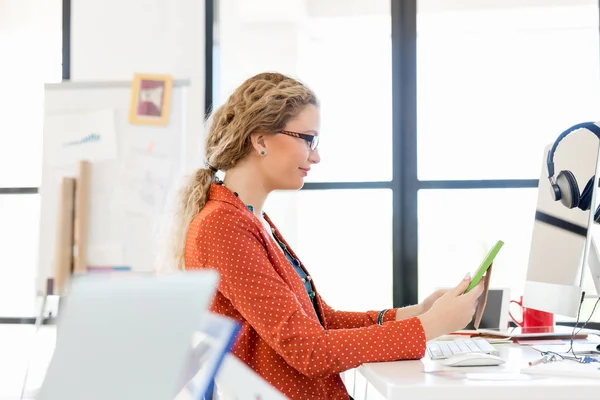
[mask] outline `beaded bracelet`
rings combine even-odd
[[[383,318],[385,314],[389,309],[385,309],[381,311],[380,311],[377,318],[377,324],[382,325],[383,323]]]

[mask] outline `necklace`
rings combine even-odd
[[[309,297],[316,309],[315,296],[316,294],[312,286],[312,277],[305,272],[299,261],[291,252],[286,245],[277,235],[275,230],[268,222],[264,217],[264,211],[262,217],[265,223],[265,227],[272,233],[272,236],[283,252],[285,256],[299,275],[301,281],[307,290]],[[254,214],[254,207],[251,205],[246,205],[247,209]],[[235,191],[231,192],[239,199],[239,194]],[[223,181],[216,182],[224,187],[226,187]],[[321,320],[319,313],[317,313],[319,320]]]
[[[253,213],[254,213],[254,207],[251,205],[246,205],[247,208]],[[224,187],[228,187],[224,184],[224,182],[220,180],[217,182],[216,183]],[[231,192],[234,194],[238,199],[239,197],[239,196],[238,192],[234,191]]]

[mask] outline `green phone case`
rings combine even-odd
[[[464,293],[467,293],[475,287],[481,280],[488,269],[491,265],[496,256],[504,244],[504,242],[499,240],[490,250],[473,276],[471,281]]]

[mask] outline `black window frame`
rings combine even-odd
[[[393,307],[401,307],[418,303],[418,192],[422,189],[514,189],[537,188],[539,179],[444,180],[418,180],[417,142],[417,0],[390,0],[391,11],[392,91],[392,127],[393,177],[391,181],[351,182],[306,182],[301,190],[378,189],[391,189],[393,198],[392,204],[393,210],[392,238],[393,248]],[[206,0],[206,80],[206,114],[210,112],[213,100],[213,39],[215,0]],[[586,327],[593,329],[600,329],[600,322],[589,322]],[[573,326],[571,322],[559,322],[560,325]],[[600,16],[600,0],[598,6]]]
[[[447,189],[538,188],[538,179],[450,180],[419,180],[417,173],[417,114],[416,103],[417,89],[416,85],[417,63],[417,0],[391,0],[392,46],[392,102],[393,118],[392,125],[393,177],[391,181],[351,182],[310,182],[305,184],[302,190],[377,189],[392,189],[393,225],[392,232],[393,254],[393,306],[400,307],[418,303],[418,191],[422,189]],[[215,0],[205,0],[205,94],[206,116],[210,112],[213,100],[213,52],[215,9]],[[71,0],[62,0],[62,80],[69,81],[71,74]],[[0,195],[31,194],[39,193],[39,187],[0,187]],[[34,324],[35,318],[0,318],[0,323],[21,323]],[[587,324],[591,329],[600,329],[600,321]],[[560,323],[571,327],[574,323]]]
[[[538,179],[445,180],[418,180],[417,139],[417,0],[390,0],[391,6],[392,42],[392,127],[393,177],[391,181],[352,182],[307,182],[301,190],[377,189],[392,189],[393,224],[392,231],[393,255],[393,307],[401,307],[418,303],[418,192],[422,189],[504,189],[538,188]],[[215,4],[215,0],[206,0],[206,113],[209,114],[212,104],[213,56],[212,52]],[[593,329],[600,329],[600,322],[590,322],[587,326]],[[571,327],[574,323],[559,323]]]

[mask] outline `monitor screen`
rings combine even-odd
[[[583,268],[588,247],[588,238],[591,215],[590,210],[583,210],[578,207],[571,208],[553,198],[551,185],[548,179],[547,156],[552,144],[545,148],[542,158],[542,169],[538,189],[538,195],[524,296],[524,306],[566,316],[576,317],[580,302]],[[571,133],[560,142],[554,155],[555,179],[561,174],[563,184],[566,175],[576,180],[572,186],[561,184],[563,198],[573,197],[578,198],[588,182],[596,180],[599,140],[593,133],[584,128]],[[595,210],[595,197],[591,208]]]

